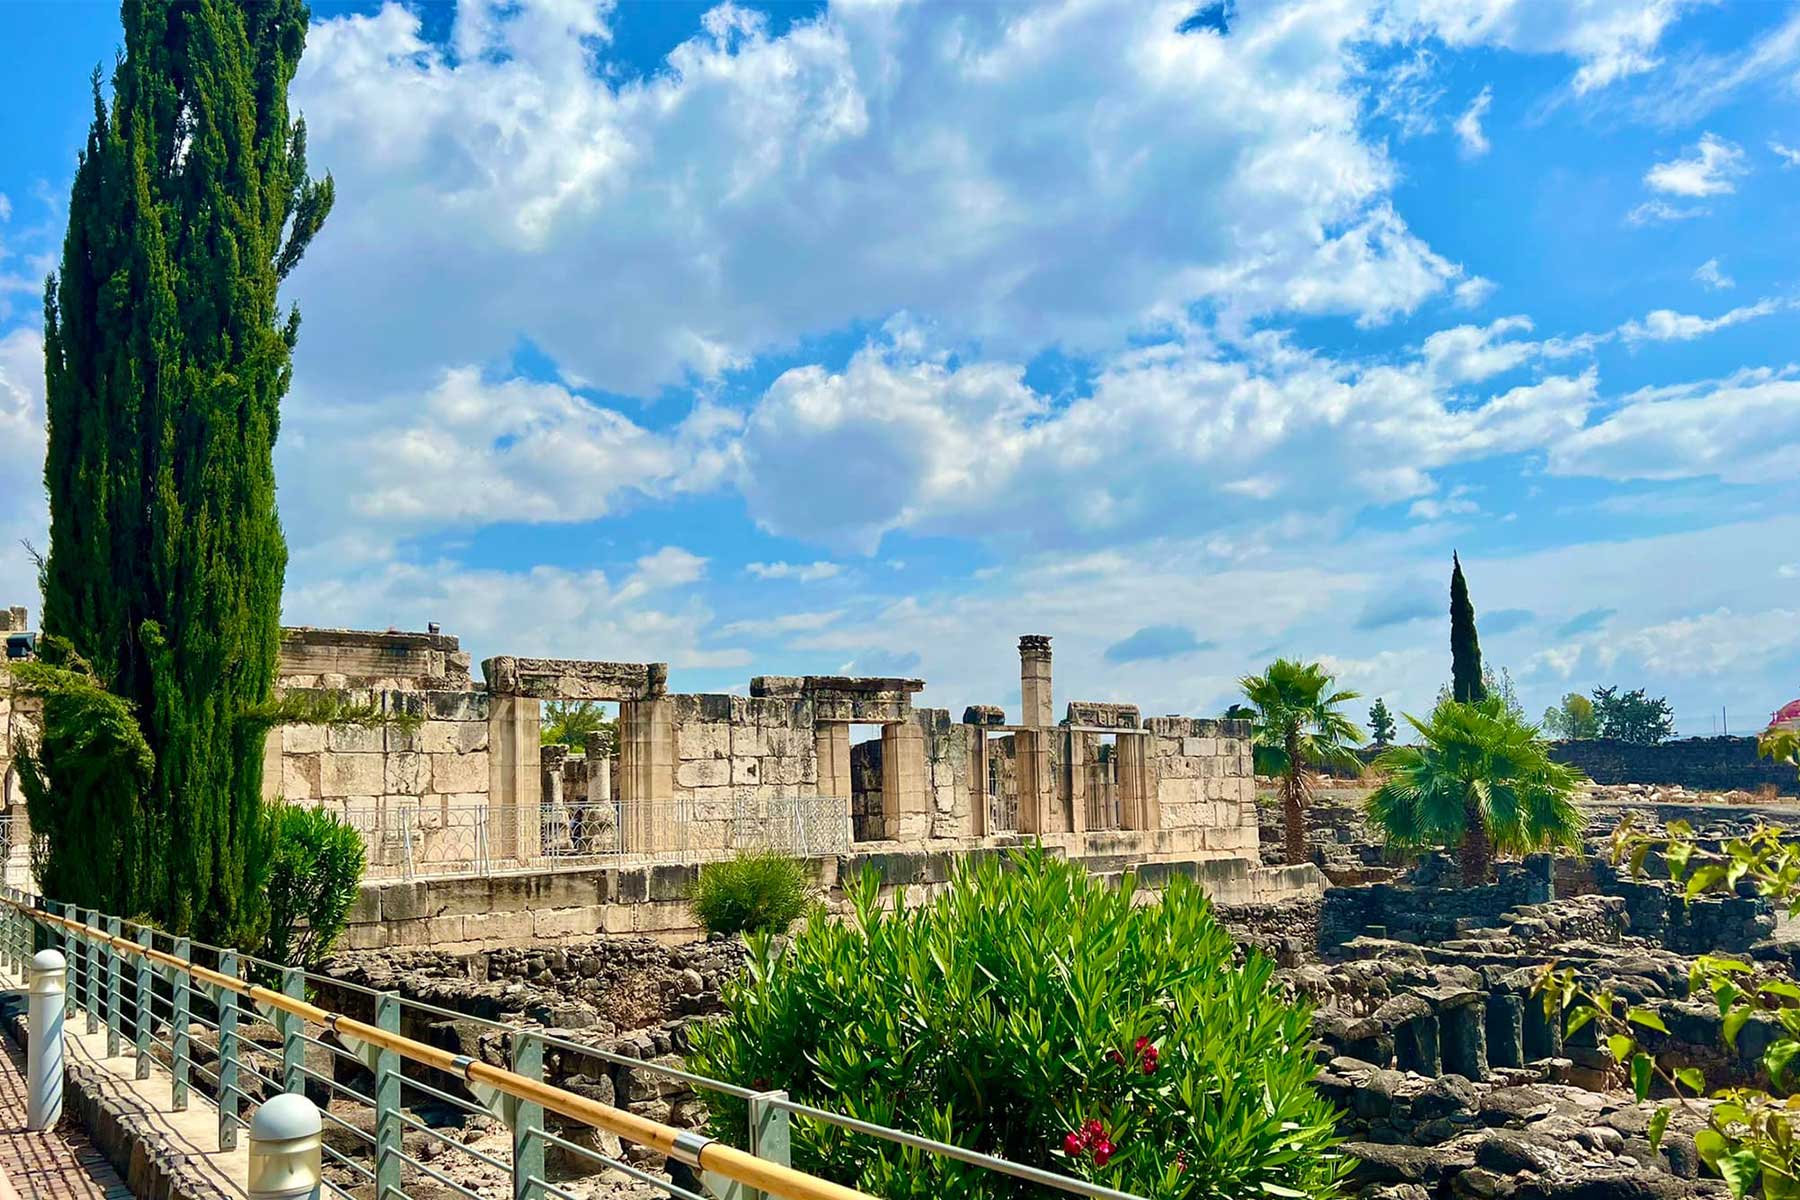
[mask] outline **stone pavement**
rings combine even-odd
[[[25,1052],[9,1039],[4,1039],[6,1053],[0,1056],[0,1200],[127,1200],[132,1195],[128,1187],[67,1113],[54,1131],[33,1132],[26,1130]],[[17,1003],[23,997],[7,997]]]

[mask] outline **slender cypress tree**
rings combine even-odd
[[[288,117],[287,91],[304,46],[308,12],[303,0],[124,0],[124,50],[115,69],[110,110],[95,79],[94,121],[74,181],[61,268],[46,288],[47,462],[52,535],[43,571],[45,632],[62,638],[134,712],[153,758],[148,790],[133,821],[108,822],[103,809],[119,794],[45,756],[54,808],[134,843],[109,859],[135,863],[131,899],[173,930],[224,940],[244,938],[258,920],[258,899],[246,882],[249,847],[259,832],[263,725],[246,714],[271,698],[286,551],[277,516],[272,456],[299,315],[278,310],[277,289],[320,227],[333,201],[332,181],[307,178],[304,125]],[[52,855],[87,843],[50,828]]]
[[[1453,570],[1450,587],[1451,603],[1452,696],[1458,702],[1469,703],[1485,699],[1486,692],[1482,677],[1482,666],[1474,610],[1458,557],[1453,551]]]

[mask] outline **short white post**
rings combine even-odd
[[[269,1099],[256,1112],[250,1123],[248,1149],[248,1200],[318,1200],[322,1185],[322,1121],[317,1107],[301,1093],[285,1093]]]
[[[61,953],[52,948],[37,953],[31,960],[29,974],[27,1073],[27,1128],[34,1131],[50,1130],[57,1122],[62,1112],[66,960]]]

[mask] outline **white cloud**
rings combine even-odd
[[[1717,257],[1709,259],[1694,271],[1693,278],[1704,285],[1710,290],[1725,290],[1735,286],[1735,281],[1723,272]]]
[[[1400,0],[1392,9],[1427,25],[1450,46],[1492,45],[1527,53],[1556,53],[1575,58],[1581,65],[1571,82],[1573,92],[1580,96],[1655,67],[1660,60],[1655,53],[1664,31],[1699,0],[1574,0],[1568,3],[1545,4],[1535,0]]]
[[[1507,333],[1529,333],[1534,328],[1528,317],[1512,316],[1499,319],[1484,327],[1464,325],[1442,330],[1427,337],[1422,348],[1423,359],[1437,376],[1452,383],[1478,382],[1521,365],[1537,352],[1537,343],[1501,340]]]
[[[292,284],[307,320],[302,371],[338,386],[415,387],[447,343],[475,363],[505,356],[523,333],[575,378],[635,395],[717,372],[816,332],[909,309],[996,353],[1028,359],[1045,345],[1104,352],[1201,306],[1240,322],[1275,313],[1340,313],[1373,323],[1409,312],[1462,274],[1413,234],[1389,203],[1396,168],[1359,126],[1360,52],[1371,30],[1359,5],[1319,0],[1285,10],[1246,5],[1227,38],[1177,33],[1186,5],[1120,2],[1037,9],[977,5],[951,18],[929,7],[844,3],[772,37],[756,14],[725,7],[669,55],[667,71],[621,83],[607,72],[603,6],[464,6],[454,21],[455,56],[423,41],[419,16],[398,5],[315,24],[295,91],[311,133],[310,156],[358,201],[335,212]],[[407,300],[433,295],[428,315]]]
[[[746,564],[746,571],[757,578],[767,580],[793,580],[804,583],[833,578],[842,573],[841,564],[822,560],[803,564],[784,562],[751,562]]]
[[[0,193],[0,222],[10,221],[13,211],[12,203],[8,196],[4,193]]]
[[[1644,183],[1654,190],[1679,196],[1694,198],[1733,193],[1736,187],[1735,179],[1747,172],[1742,149],[1710,133],[1704,133],[1691,156],[1653,165],[1644,176]]]
[[[1628,321],[1619,327],[1618,334],[1627,343],[1646,341],[1686,341],[1710,334],[1718,330],[1771,314],[1785,306],[1770,298],[1752,304],[1735,308],[1715,318],[1705,318],[1664,309],[1651,311],[1641,322],[1634,320]]]
[[[842,610],[804,611],[788,613],[772,617],[739,620],[722,625],[718,633],[724,637],[772,638],[804,633],[814,633],[835,623],[844,615]]]
[[[1490,143],[1482,128],[1482,121],[1490,108],[1492,100],[1492,87],[1484,87],[1454,123],[1454,129],[1459,141],[1462,154],[1467,158],[1481,157],[1489,151]]]
[[[1785,80],[1800,57],[1800,12],[1790,13],[1782,23],[1761,33],[1748,45],[1714,53],[1691,53],[1676,61],[1632,105],[1641,117],[1668,128],[1686,128],[1729,101],[1740,90],[1766,80]]]
[[[1771,140],[1769,144],[1770,150],[1778,156],[1784,169],[1800,166],[1800,149],[1791,148],[1779,141]]]
[[[1616,649],[1636,656],[1649,670],[1674,676],[1726,677],[1759,667],[1771,657],[1780,656],[1800,648],[1800,611],[1777,608],[1754,612],[1738,612],[1727,606],[1713,611],[1647,626],[1618,641]]]
[[[1638,204],[1626,214],[1626,222],[1633,225],[1643,225],[1658,222],[1671,222],[1693,219],[1709,215],[1712,210],[1704,206],[1676,206],[1661,200],[1651,200]]]
[[[29,539],[41,552],[47,545],[48,514],[44,494],[45,411],[43,341],[38,330],[19,327],[0,337],[0,607],[22,602],[35,611],[39,603],[35,566],[20,543]]]
[[[1800,437],[1800,382],[1793,367],[1784,372],[1751,372],[1725,379],[1635,393],[1602,420],[1551,445],[1548,459],[1552,473],[1596,476],[1616,480],[1669,480],[1713,476],[1732,483],[1772,483],[1792,481],[1791,447]]]
[[[1474,309],[1479,307],[1489,299],[1497,289],[1497,285],[1491,280],[1480,276],[1471,276],[1456,284],[1453,289],[1454,301],[1457,307],[1465,309]]]

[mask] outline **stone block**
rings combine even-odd
[[[326,727],[326,749],[338,753],[379,753],[385,749],[385,729],[379,726],[370,727],[351,725]]]
[[[463,754],[488,750],[488,726],[485,720],[479,721],[428,720],[419,729],[419,748],[425,753]]]
[[[377,753],[326,753],[321,758],[321,773],[319,795],[325,797],[375,796],[385,791],[385,776],[384,755]]]
[[[536,910],[530,914],[533,921],[533,936],[540,938],[590,935],[601,931],[603,927],[605,906],[589,905],[577,908],[564,909]]]
[[[281,747],[283,754],[306,754],[322,752],[326,747],[326,727],[318,725],[285,725],[280,728]]]
[[[762,782],[760,775],[760,767],[761,759],[753,757],[739,757],[735,756],[730,760],[731,765],[730,780],[734,786],[754,786]]]
[[[768,753],[768,745],[764,730],[756,726],[732,726],[730,730],[730,754],[734,760],[758,758]]]
[[[284,755],[281,760],[280,795],[290,801],[317,799],[321,796],[322,762],[319,754],[303,755]]]
[[[426,789],[428,774],[425,757],[417,753],[390,753],[384,756],[385,768],[385,780],[384,793],[418,798]]]
[[[489,755],[482,753],[458,754],[433,753],[426,756],[430,765],[431,790],[440,793],[486,792],[489,782]]]
[[[393,947],[427,947],[464,942],[464,915],[451,916],[433,917],[395,923],[388,926],[390,939],[389,945]]]
[[[677,758],[683,761],[708,758],[725,759],[730,757],[730,726],[716,723],[693,723],[675,726]]]
[[[684,759],[677,766],[675,779],[677,786],[690,789],[721,787],[728,785],[731,780],[730,760],[716,758]]]

